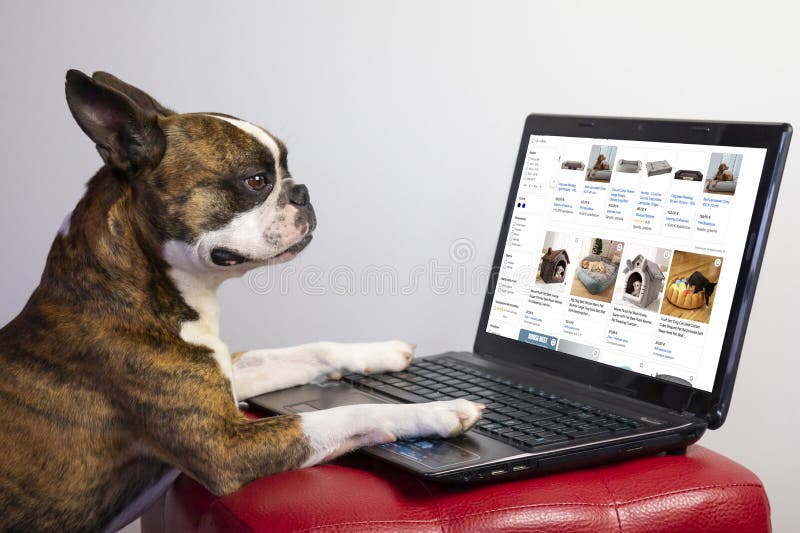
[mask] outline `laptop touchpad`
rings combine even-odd
[[[431,469],[438,469],[456,464],[477,460],[481,456],[463,447],[470,442],[469,437],[464,436],[450,440],[430,439],[422,439],[410,441],[400,441],[377,446],[377,448],[389,453],[420,464]],[[332,393],[328,391],[324,397],[286,406],[286,410],[297,413],[316,411],[339,406],[372,403],[386,403],[381,399],[357,392],[349,391],[341,393]],[[462,446],[454,443],[459,442]]]
[[[286,409],[297,413],[314,411],[332,408],[337,406],[376,403],[387,403],[380,399],[356,392],[349,392],[341,394],[328,394],[324,397],[296,404],[285,406]]]

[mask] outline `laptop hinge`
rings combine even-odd
[[[558,377],[558,370],[552,367],[530,362],[526,362],[525,365],[516,364],[522,368],[543,371]],[[471,352],[480,358],[493,361],[499,359],[505,364],[509,363],[507,359],[499,358],[496,356],[486,352],[482,353],[476,352]]]
[[[698,417],[698,415],[687,410],[696,391],[692,390],[685,398],[670,398],[672,405],[663,405],[655,404],[639,398],[637,391],[608,382],[605,382],[601,388],[594,385],[582,384],[591,387],[603,392],[621,395],[670,412],[683,418],[704,419],[707,423],[711,424],[714,417],[715,409],[707,417]],[[546,366],[528,362],[524,368],[528,368],[543,371],[561,379],[566,379],[557,375],[557,370]],[[473,355],[485,360],[497,360],[497,357],[487,352],[481,353],[473,352]],[[507,362],[505,359],[500,360]]]

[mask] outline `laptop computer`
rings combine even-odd
[[[530,115],[526,121],[472,353],[452,352],[417,359],[406,371],[375,375],[347,375],[341,381],[295,387],[250,399],[250,406],[281,415],[357,403],[410,402],[465,398],[487,404],[482,418],[472,430],[458,438],[403,441],[367,448],[362,451],[434,481],[470,483],[563,470],[662,452],[681,452],[706,431],[723,425],[729,406],[745,331],[791,135],[789,124],[699,122],[597,117]]]

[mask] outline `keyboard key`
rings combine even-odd
[[[601,428],[597,427],[592,429],[581,431],[573,435],[574,438],[582,438],[608,434],[612,432],[606,428]]]
[[[483,416],[485,419],[497,422],[502,422],[507,420],[511,420],[511,418],[503,414],[490,412],[491,413],[484,413]]]
[[[394,398],[404,401],[413,403],[419,401],[419,396],[409,392],[403,389],[389,385],[383,385],[375,388],[375,390],[382,393]]]
[[[563,435],[553,435],[555,436],[548,437],[532,436],[522,437],[521,436],[519,440],[523,442],[525,445],[533,447],[567,441],[570,439]]]
[[[547,411],[543,411],[536,414],[526,413],[522,416],[518,417],[522,420],[529,422],[536,422],[554,418],[558,416],[558,414],[553,412]]]

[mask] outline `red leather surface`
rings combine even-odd
[[[769,504],[761,482],[751,471],[720,455],[698,446],[691,446],[685,456],[650,457],[607,466],[471,488],[456,488],[425,482],[367,457],[354,455],[335,463],[260,479],[219,500],[196,483],[182,475],[166,496],[142,518],[142,533],[170,531],[238,532],[324,531],[447,532],[459,531],[594,532],[770,532]]]

